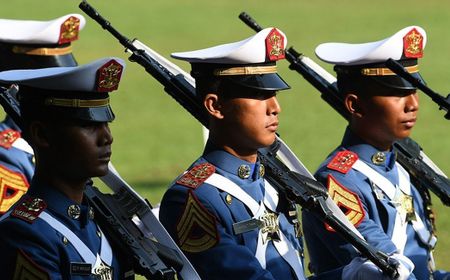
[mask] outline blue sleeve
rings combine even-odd
[[[210,190],[205,192],[199,191],[195,192],[196,197],[205,210],[215,217],[215,223],[216,237],[215,244],[211,247],[199,252],[185,252],[187,256],[192,263],[202,279],[234,279],[238,280],[261,279],[275,279],[270,272],[262,268],[258,261],[252,252],[245,246],[238,244],[236,236],[229,232],[227,222],[233,221],[229,212],[221,211],[220,206],[223,202],[219,198],[218,194],[214,194],[215,190]],[[183,248],[180,243],[180,239],[177,233],[176,226],[182,215],[185,207],[187,194],[187,188],[180,186],[169,189],[166,193],[162,201],[160,211],[160,219],[163,224],[177,243]]]
[[[56,235],[55,231],[50,231],[38,226],[39,223],[43,223],[43,221],[36,221],[31,225],[23,221],[10,217],[0,223],[0,253],[0,270],[2,273],[2,279],[13,279],[14,273],[20,273],[20,269],[25,269],[31,263],[34,269],[48,274],[51,279],[63,279],[60,270],[60,259],[58,249],[56,245]],[[26,255],[29,261],[24,267],[16,263],[20,250]]]

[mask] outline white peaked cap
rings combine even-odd
[[[84,65],[72,67],[56,67],[28,70],[13,70],[0,72],[0,83],[9,84],[15,83],[26,86],[39,89],[62,91],[93,92],[103,91],[108,92],[117,89],[123,70],[125,67],[125,63],[122,59],[114,57],[106,57]]]
[[[248,38],[241,41],[221,45],[204,49],[194,51],[173,53],[170,55],[174,58],[187,61],[193,63],[205,63],[228,64],[248,64],[268,62],[267,55],[266,39],[274,28],[282,35],[283,44],[282,48],[283,52],[283,59],[284,57],[284,50],[287,44],[287,40],[285,34],[278,29],[271,27],[262,30],[256,34]]]
[[[60,42],[62,26],[67,20],[72,19],[71,23],[76,25],[77,30],[73,37],[74,41],[77,37],[78,30],[80,30],[85,26],[86,20],[81,14],[68,14],[67,15],[48,21],[22,20],[0,19],[0,41],[8,43],[27,44],[57,44]],[[71,42],[71,39],[67,40]]]
[[[425,30],[418,26],[409,26],[404,28],[393,35],[385,39],[379,41],[359,44],[339,43],[324,43],[319,45],[315,50],[316,55],[322,60],[328,63],[339,65],[354,65],[375,63],[379,62],[383,62],[390,58],[397,60],[404,58],[416,58],[421,57],[422,51],[425,47],[427,39]],[[413,51],[408,51],[408,46],[418,47],[417,54]],[[421,40],[420,42],[410,42],[415,38]]]

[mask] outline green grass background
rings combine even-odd
[[[431,88],[445,96],[450,92],[449,78],[450,74],[450,1],[434,0],[422,1],[416,0],[404,1],[311,0],[253,0],[249,1],[223,0],[122,0],[90,0],[91,4],[119,30],[126,36],[140,40],[168,58],[171,52],[193,50],[243,39],[255,34],[238,19],[239,12],[246,11],[264,27],[277,26],[287,34],[288,44],[318,62],[313,50],[319,43],[332,41],[363,42],[380,40],[409,25],[419,25],[427,31],[428,41],[424,58],[420,61],[421,72]],[[201,153],[203,144],[200,125],[171,98],[163,90],[162,86],[135,63],[128,63],[118,91],[112,94],[112,102],[117,118],[111,125],[115,139],[113,147],[113,163],[124,178],[142,195],[146,197],[154,204],[158,203],[166,186]],[[344,120],[321,99],[317,91],[295,72],[288,70],[288,62],[282,61],[279,65],[279,72],[291,86],[291,90],[278,94],[282,109],[279,133],[310,170],[314,171],[327,154],[339,143],[346,124]],[[421,94],[420,117],[412,136],[446,174],[450,174],[449,149],[450,123],[443,118],[443,113],[426,95]],[[67,0],[15,0],[3,2],[0,12],[0,18],[13,18],[47,20],[58,17],[66,13],[83,13],[78,7],[79,1]],[[124,59],[128,57],[122,46],[96,23],[86,16],[88,23],[80,35],[80,40],[74,43],[74,52],[80,65],[101,57],[116,56]],[[435,197],[439,241],[435,254],[438,267],[450,270],[449,209],[444,207]],[[189,71],[189,64],[176,61],[179,66]],[[332,67],[320,62],[323,67],[332,72]]]

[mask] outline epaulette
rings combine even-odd
[[[29,184],[26,178],[22,173],[11,170],[5,166],[0,163],[0,214],[6,212],[13,204],[17,202],[28,189],[29,188]]]
[[[345,150],[346,151],[341,151],[337,153],[333,159],[329,162],[327,166],[328,168],[339,172],[345,174],[351,169],[353,165],[358,159],[358,155],[355,153],[351,151]]]
[[[217,221],[215,216],[210,213],[201,203],[195,195],[192,190],[189,190],[182,216],[176,226],[176,228],[178,239],[178,244],[183,251],[194,253],[201,252],[213,247],[219,242],[220,238],[216,225]]]
[[[327,184],[328,192],[330,197],[334,202],[334,203],[340,207],[345,214],[348,219],[355,227],[359,225],[362,221],[365,215],[364,209],[358,195],[342,185],[329,173]],[[326,229],[330,231],[335,231],[327,224],[325,224]]]
[[[196,165],[193,167],[177,180],[176,183],[185,186],[189,187],[194,189],[201,185],[206,180],[215,172],[215,166],[209,163],[201,163],[203,164]]]
[[[14,130],[10,129],[7,129],[0,132],[0,146],[6,149],[10,149],[15,141],[21,137],[21,135],[19,131]]]
[[[42,199],[38,198],[34,198],[30,196],[27,196],[19,203],[15,206],[11,213],[11,216],[16,217],[25,221],[31,224],[32,223],[37,219],[41,212],[45,210],[47,206],[46,202]]]

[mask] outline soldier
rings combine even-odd
[[[268,28],[245,40],[196,51],[172,54],[173,57],[190,62],[192,67],[191,75],[196,79],[196,88],[202,107],[209,116],[209,137],[202,156],[192,164],[190,168],[173,183],[163,197],[160,210],[160,220],[190,260],[203,279],[304,279],[302,264],[302,242],[287,211],[282,211],[284,200],[264,179],[264,167],[257,159],[257,149],[268,146],[274,142],[278,125],[278,116],[281,110],[276,97],[277,91],[290,88],[276,72],[276,61],[284,57],[284,49],[287,43],[285,35],[277,28]]]
[[[84,195],[84,190],[91,177],[106,176],[111,155],[111,146],[113,139],[108,124],[115,118],[109,103],[109,92],[117,89],[125,62],[116,58],[104,58],[83,66],[73,67],[59,67],[30,70],[13,70],[0,73],[0,82],[6,84],[17,83],[20,89],[18,95],[24,125],[23,136],[34,149],[36,158],[36,170],[27,193],[0,218],[0,269],[3,279],[92,279],[125,279],[123,268],[94,218],[94,214]]]
[[[391,255],[393,260],[399,263],[404,279],[408,277],[408,271],[413,271],[408,279],[443,279],[448,273],[441,271],[435,271],[432,253],[437,238],[433,234],[432,216],[426,196],[419,192],[410,181],[409,176],[405,169],[396,162],[396,156],[392,149],[394,141],[408,137],[416,122],[419,104],[416,88],[386,67],[385,62],[389,57],[403,65],[407,71],[417,78],[422,80],[418,68],[418,58],[422,58],[426,40],[425,30],[416,26],[411,26],[403,29],[385,40],[362,44],[327,43],[319,45],[316,49],[317,56],[324,61],[335,65],[338,88],[350,117],[342,142],[338,148],[332,152],[318,170],[316,174],[317,179],[326,185],[331,198],[343,209],[349,219],[357,228],[368,242],[377,248]],[[303,225],[306,240],[311,259],[311,269],[321,279],[334,279],[340,272],[339,268],[358,258],[358,253],[353,247],[337,236],[333,229],[319,221],[309,213],[303,212]],[[344,271],[341,278],[352,277],[357,271]],[[361,264],[372,265],[362,259]],[[362,278],[366,276],[360,274],[357,278]]]
[[[72,52],[71,42],[78,39],[78,34],[85,24],[85,18],[78,14],[69,14],[50,21],[39,21],[0,19],[0,71],[16,69],[30,69],[63,66],[77,66],[76,62]],[[11,118],[7,117],[0,124],[0,178],[2,183],[0,187],[0,215],[7,211],[28,189],[34,170],[34,163],[33,150],[21,136],[21,131]]]

